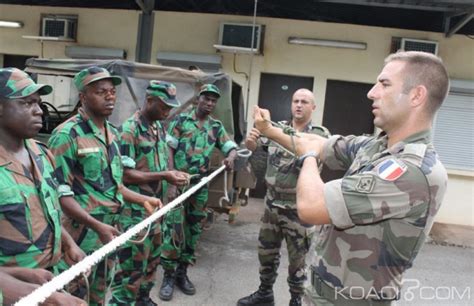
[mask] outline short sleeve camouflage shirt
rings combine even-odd
[[[425,131],[413,135],[387,149],[388,138],[384,135],[374,137],[334,136],[329,139],[324,149],[325,163],[329,168],[348,170],[343,178],[326,183],[324,192],[326,204],[332,224],[324,226],[318,239],[316,252],[317,258],[316,272],[331,287],[360,289],[351,291],[352,297],[359,296],[367,298],[367,293],[371,291],[371,299],[396,298],[401,286],[402,275],[412,264],[432,226],[434,217],[440,207],[447,185],[447,174],[430,141],[430,131]]]
[[[146,172],[157,172],[166,171],[168,167],[169,148],[166,142],[166,132],[158,120],[150,125],[137,110],[133,116],[126,120],[120,128],[120,148],[122,156],[126,156],[132,159],[136,162],[135,169]],[[130,189],[145,195],[161,198],[166,194],[167,181],[158,181],[140,185],[128,185]]]
[[[124,201],[118,187],[122,185],[123,169],[119,148],[118,131],[106,121],[106,136],[102,134],[97,126],[88,117],[81,107],[79,113],[55,129],[49,141],[49,147],[55,157],[57,167],[56,172],[59,184],[71,187],[76,201],[91,215],[100,214],[115,214]]]
[[[296,208],[296,186],[299,172],[299,168],[297,166],[297,160],[290,154],[286,151],[282,149],[273,142],[268,142],[268,149],[267,168],[265,176],[265,180],[267,187],[267,197],[272,200],[273,205],[283,208]],[[316,134],[326,138],[330,136],[329,132],[325,127],[312,125],[310,121],[302,131],[304,133]],[[288,125],[288,121],[282,121],[281,124]]]
[[[61,225],[60,220],[61,212],[58,200],[57,185],[54,174],[53,158],[44,145],[29,139],[25,141],[25,145],[30,155],[33,168],[33,173],[0,145],[0,266],[18,266],[30,268],[46,268],[54,266],[59,260],[61,255]]]
[[[215,147],[219,148],[225,156],[233,149],[237,148],[236,143],[230,139],[223,125],[220,121],[215,119],[210,116],[203,122],[202,127],[196,116],[196,109],[194,108],[191,112],[178,115],[170,124],[169,129],[169,133],[171,137],[170,145],[175,149],[174,161],[176,169],[182,171],[192,174],[206,174],[209,170],[209,164],[211,155]]]

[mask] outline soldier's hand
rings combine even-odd
[[[255,127],[259,130],[261,134],[265,134],[265,131],[271,127],[270,119],[271,121],[270,113],[268,110],[259,108],[258,106],[255,106],[253,115],[254,123]]]
[[[71,266],[77,263],[86,257],[86,254],[75,244],[71,245],[65,246],[63,248],[64,258],[65,262],[70,266]]]
[[[103,223],[100,226],[98,231],[97,232],[102,243],[105,244],[109,242],[115,238],[116,237],[120,235],[120,232],[114,227],[110,225]]]
[[[179,186],[183,186],[188,184],[190,179],[190,175],[187,173],[180,171],[172,170],[167,172],[166,181],[173,185]]]
[[[40,304],[41,305],[48,305],[48,306],[52,305],[59,306],[57,305],[72,306],[87,306],[87,303],[84,301],[67,293],[57,292],[56,292],[46,299],[44,303]]]
[[[151,198],[151,196],[148,200],[143,203],[143,205],[148,214],[149,215],[153,214],[153,213],[155,210],[155,208],[162,208],[163,206],[163,205],[160,199],[156,198]]]
[[[22,268],[24,269],[21,273],[21,277],[16,277],[26,282],[32,283],[36,284],[41,285],[51,280],[54,276],[50,271],[44,269],[38,268],[33,269],[27,268]]]
[[[252,128],[247,136],[247,137],[245,140],[245,145],[249,150],[254,151],[257,147],[257,141],[261,134],[259,130],[255,128]]]

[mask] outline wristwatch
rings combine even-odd
[[[309,157],[314,157],[316,160],[318,166],[319,164],[319,154],[317,152],[313,151],[310,151],[306,153],[299,157],[298,156],[297,162],[297,166],[301,168],[305,159]]]

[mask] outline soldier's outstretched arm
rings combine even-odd
[[[327,140],[326,138],[314,134],[302,133],[297,133],[293,138],[289,135],[284,133],[282,129],[272,126],[270,122],[270,113],[267,109],[262,109],[255,105],[254,112],[254,124],[261,134],[276,142],[292,152],[293,150],[293,140],[296,147],[296,155],[301,156],[309,152],[313,151],[320,154],[320,159],[323,160],[325,156],[322,156],[322,149]]]

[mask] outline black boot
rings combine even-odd
[[[181,289],[182,292],[188,295],[193,295],[197,292],[193,284],[189,279],[187,275],[187,268],[188,264],[180,263],[176,271],[176,286]]]
[[[173,294],[174,290],[175,280],[176,275],[174,270],[165,270],[162,284],[160,288],[159,294],[159,298],[164,301],[168,301],[172,299]]]
[[[301,306],[302,304],[302,298],[300,294],[291,293],[291,300],[290,298],[289,306]]]
[[[139,296],[137,300],[135,305],[138,306],[156,306],[159,304],[157,304],[148,296]]]
[[[238,300],[237,305],[240,306],[274,306],[274,297],[272,288],[270,287],[263,286],[261,285],[257,291],[249,295]]]

